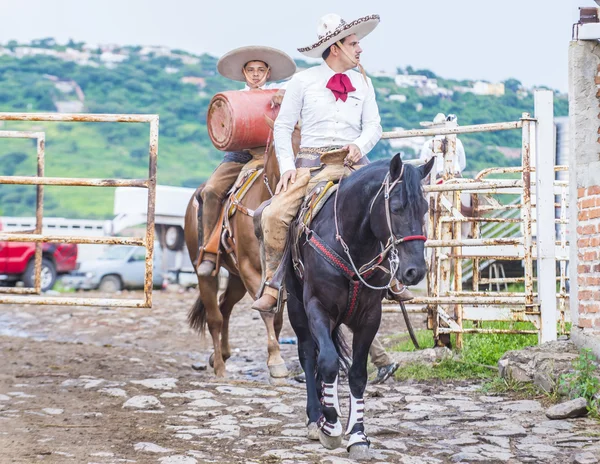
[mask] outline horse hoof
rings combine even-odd
[[[286,378],[282,378],[271,377],[270,376],[268,380],[270,385],[277,386],[285,386],[288,384]]]
[[[289,373],[285,363],[281,363],[283,364],[279,364],[268,366],[270,374],[271,377],[278,378],[282,378],[287,377]]]
[[[224,378],[226,375],[226,370],[224,366],[222,369],[215,369],[215,376],[219,378]]]
[[[364,461],[372,459],[370,455],[369,445],[365,443],[359,443],[352,445],[349,449],[349,459],[353,461]]]
[[[319,428],[318,433],[318,437],[321,444],[323,446],[327,449],[335,449],[341,446],[343,437],[342,435],[338,436],[329,436],[325,434]]]
[[[309,423],[307,427],[307,437],[309,440],[313,440],[315,441],[319,440],[319,430],[317,425],[314,421],[313,423]]]
[[[214,368],[214,353],[213,351],[209,357],[208,362],[211,368]]]

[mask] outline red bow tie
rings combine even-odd
[[[333,75],[327,83],[326,87],[332,91],[335,97],[336,101],[340,99],[345,103],[347,99],[348,93],[356,90],[353,86],[348,76],[344,74],[338,73]]]

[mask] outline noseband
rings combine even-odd
[[[406,242],[418,240],[426,241],[428,239],[423,235],[416,235],[406,236],[398,238],[393,231],[391,218],[390,199],[391,192],[395,186],[402,182],[404,171],[404,164],[397,179],[390,183],[390,172],[387,173],[378,191],[372,200],[369,209],[369,213],[371,216],[374,203],[379,196],[383,191],[384,201],[384,207],[386,215],[386,219],[390,235],[382,251],[358,270],[352,259],[349,248],[339,232],[338,218],[337,213],[337,204],[338,194],[340,190],[342,179],[340,178],[339,184],[334,201],[334,218],[336,230],[336,240],[340,243],[343,248],[345,253],[357,276],[363,284],[369,288],[376,290],[382,290],[386,289],[393,292],[393,281],[400,262],[397,246]],[[390,280],[387,285],[380,287],[370,285],[364,280],[363,275],[373,272],[376,268],[390,274]],[[380,265],[387,258],[390,264],[389,270]]]

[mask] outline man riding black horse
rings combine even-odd
[[[255,310],[268,312],[276,310],[279,289],[273,281],[273,276],[281,261],[290,223],[296,215],[307,193],[321,181],[336,181],[350,172],[344,165],[323,165],[318,155],[338,148],[347,151],[346,162],[356,168],[366,165],[368,161],[366,156],[380,139],[382,132],[379,113],[372,82],[366,75],[360,64],[361,47],[358,42],[373,30],[379,22],[378,15],[368,16],[347,24],[337,14],[323,16],[318,27],[318,40],[315,44],[298,50],[307,56],[324,58],[322,64],[297,73],[288,83],[286,94],[274,127],[274,139],[281,175],[272,202],[263,210],[261,222],[265,251],[263,295],[252,305]],[[294,161],[291,136],[298,120],[302,120],[300,151]],[[404,301],[414,298],[405,287],[395,289],[394,298]],[[353,71],[356,66],[361,72]]]

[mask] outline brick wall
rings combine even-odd
[[[600,332],[600,185],[578,189],[578,214],[577,237],[577,275],[579,316],[577,325],[582,328]]]
[[[589,41],[572,41],[569,46],[569,221],[571,225],[569,274],[570,280],[570,305],[572,325],[571,338],[578,346],[592,349],[596,355],[600,357],[600,128],[600,47],[597,40]]]

